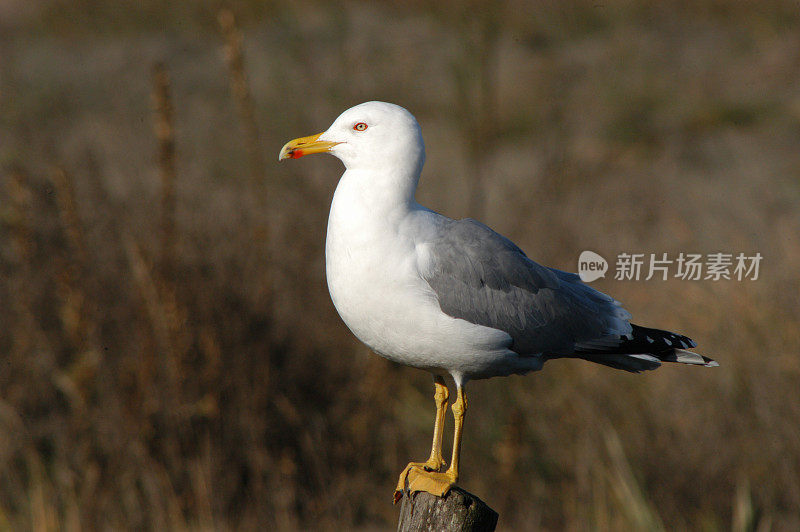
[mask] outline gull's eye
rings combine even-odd
[[[363,122],[359,122],[354,125],[353,128],[356,131],[363,131],[367,129],[367,124]]]

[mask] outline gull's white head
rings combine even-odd
[[[425,159],[425,151],[420,128],[414,116],[402,107],[389,103],[373,101],[357,105],[343,112],[324,133],[293,140],[285,144],[279,154],[279,160],[290,158],[298,158],[308,154],[328,152],[340,159],[348,170],[367,170],[385,172],[400,172],[409,176],[418,177]]]

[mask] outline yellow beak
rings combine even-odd
[[[284,159],[291,158],[295,159],[310,154],[327,152],[339,142],[321,141],[318,140],[322,133],[295,139],[288,142],[284,145],[280,151],[278,159],[280,161]]]

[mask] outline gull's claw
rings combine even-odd
[[[415,470],[421,473],[415,473],[415,476],[422,473],[439,472],[447,463],[441,458],[430,458],[425,463],[417,463],[413,462],[408,464],[400,474],[393,498],[394,504],[397,504],[402,497],[403,492],[406,490],[407,481],[410,481],[410,473]],[[411,490],[414,491],[427,491],[425,490]]]

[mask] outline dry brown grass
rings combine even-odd
[[[579,252],[761,252],[765,259],[757,282],[597,282],[634,312],[637,322],[686,332],[722,365],[716,370],[672,366],[638,377],[575,361],[556,361],[534,376],[473,383],[463,451],[463,484],[499,509],[503,529],[791,530],[800,527],[800,328],[800,180],[800,17],[793,2],[741,3],[491,3],[422,2],[269,4],[236,0],[221,15],[215,2],[121,3],[82,0],[0,11],[0,255],[0,529],[293,529],[392,528],[397,512],[388,502],[396,475],[407,461],[426,454],[433,416],[430,377],[370,355],[342,325],[327,296],[323,267],[324,224],[339,164],[312,157],[283,167],[270,162],[284,140],[323,129],[343,108],[368,99],[393,100],[414,112],[422,123],[429,156],[418,200],[453,217],[477,216],[512,238],[540,262],[572,271]]]

